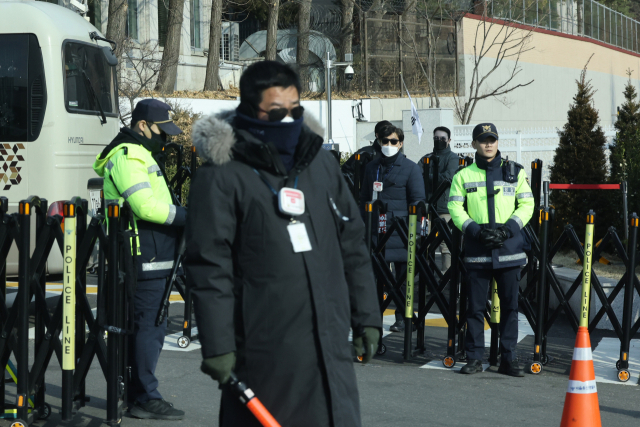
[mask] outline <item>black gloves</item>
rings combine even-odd
[[[364,327],[359,336],[354,336],[353,341],[353,345],[356,351],[357,356],[362,356],[362,362],[367,363],[370,361],[377,350],[380,337],[380,331],[378,328],[370,327]]]
[[[228,382],[231,373],[235,366],[236,360],[235,352],[228,353],[204,359],[201,365],[201,371],[209,375],[221,385],[223,385]]]
[[[513,237],[513,234],[510,228],[506,225],[502,225],[496,230],[501,233],[501,238],[503,238],[503,242],[512,237]]]
[[[484,229],[480,232],[479,236],[480,242],[484,245],[489,249],[494,249],[502,247],[506,240],[512,237],[511,231],[506,225],[502,225],[497,229]]]

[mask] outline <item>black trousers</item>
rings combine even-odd
[[[131,380],[128,398],[130,403],[137,401],[141,404],[153,399],[161,399],[162,395],[157,390],[159,382],[155,375],[156,366],[164,343],[167,323],[166,319],[161,326],[154,326],[160,306],[166,284],[166,279],[155,279],[151,280],[138,280],[134,301],[134,333],[130,336],[129,355],[129,361],[131,368]]]
[[[466,277],[467,281],[468,302],[467,315],[466,351],[468,359],[474,359],[483,360],[485,348],[484,341],[484,315],[486,308],[488,291],[492,277],[496,279],[500,304],[500,323],[499,327],[501,339],[500,346],[502,360],[511,361],[517,358],[515,352],[518,335],[518,316],[519,266],[501,269],[485,269],[477,270],[468,268]]]

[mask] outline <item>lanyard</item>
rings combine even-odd
[[[254,171],[261,179],[264,182],[274,195],[278,196],[278,192],[275,189],[264,176],[258,170],[254,168]],[[299,176],[296,176],[294,184],[294,189],[297,189],[298,181]]]
[[[382,181],[384,181],[389,175],[391,171],[395,165],[396,164],[392,164],[387,173],[383,177]],[[380,174],[380,170],[382,166],[383,165],[380,165],[377,171],[377,176],[376,181],[380,181],[379,178]]]

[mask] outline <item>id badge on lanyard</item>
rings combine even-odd
[[[312,248],[305,224],[295,220],[295,217],[302,215],[305,211],[305,200],[303,191],[297,189],[298,178],[296,177],[294,188],[284,187],[278,192],[273,187],[257,169],[253,170],[262,180],[276,197],[278,200],[278,207],[281,213],[290,216],[290,222],[287,226],[287,229],[294,253],[298,253],[311,251]]]

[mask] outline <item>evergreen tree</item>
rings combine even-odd
[[[594,91],[590,82],[586,80],[586,65],[577,83],[578,90],[568,112],[568,121],[559,133],[560,141],[555,153],[550,178],[552,183],[581,184],[601,184],[607,181],[606,159],[605,154],[606,138],[600,125],[598,113],[593,104]],[[586,215],[590,209],[596,211],[596,238],[603,236],[610,224],[608,218],[610,214],[606,209],[607,190],[553,190],[550,199],[556,210],[554,233],[555,239],[561,234],[566,224],[572,224],[580,240],[584,240]]]
[[[625,102],[620,108],[617,120],[615,124],[616,131],[616,137],[614,143],[611,147],[610,161],[611,165],[611,181],[615,183],[619,183],[623,181],[628,181],[629,177],[628,153],[634,144],[634,139],[640,125],[640,104],[637,100],[637,93],[635,88],[632,84],[630,77],[631,72],[629,69],[627,73],[629,80],[625,88],[624,94]]]
[[[624,92],[625,101],[619,109],[618,117],[615,126],[617,132],[614,144],[610,147],[611,183],[620,183],[627,180],[628,186],[628,208],[630,212],[640,212],[640,201],[638,195],[640,176],[638,169],[640,165],[640,103],[637,99],[637,92],[630,79],[632,71],[628,70],[629,79]],[[611,207],[618,207],[614,224],[620,231],[623,227],[623,218],[621,194],[617,193],[611,197]]]

